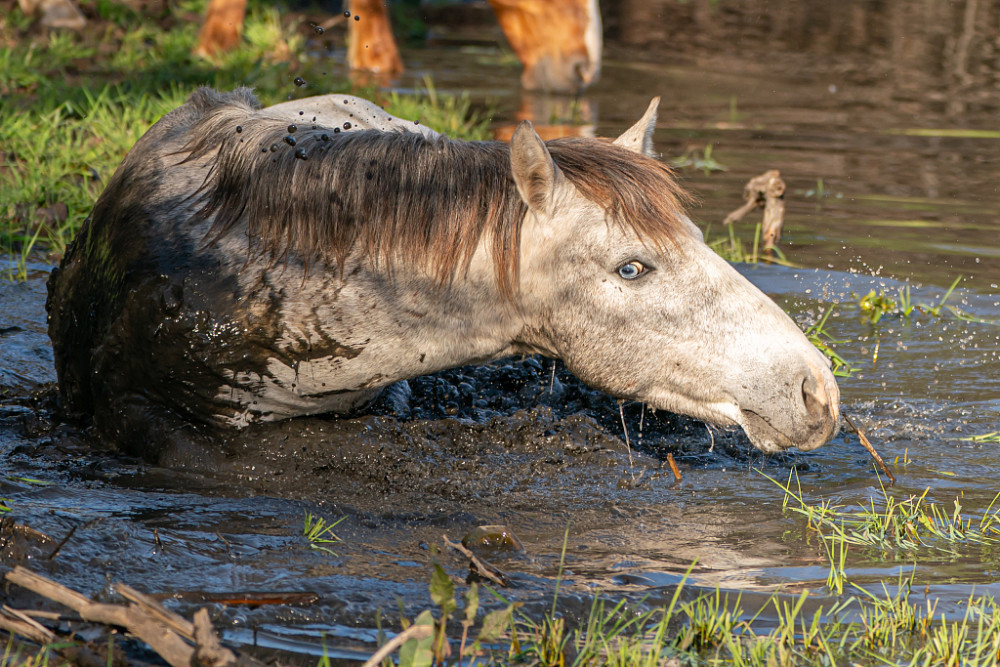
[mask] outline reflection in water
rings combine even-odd
[[[593,137],[597,120],[597,104],[588,97],[571,97],[542,94],[525,91],[521,94],[520,106],[514,115],[514,122],[497,126],[494,131],[494,138],[503,141],[509,141],[519,122],[526,120],[532,121],[536,131],[543,140],[547,140],[564,137]]]
[[[662,51],[666,45],[673,53],[727,53],[747,56],[749,68],[767,59],[808,58],[821,68],[846,56],[855,61],[845,72],[857,83],[878,83],[886,98],[900,103],[933,101],[953,116],[972,108],[997,108],[996,85],[1000,68],[1000,54],[996,46],[1000,30],[1000,8],[996,3],[979,0],[940,2],[936,0],[896,0],[891,2],[864,0],[812,0],[777,4],[762,0],[624,0],[618,3],[606,3],[604,10],[611,38],[631,50],[637,47]]]

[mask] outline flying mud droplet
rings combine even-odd
[[[292,124],[290,124],[287,128],[288,133],[291,134],[295,133],[298,129],[296,125]]]
[[[289,135],[284,137],[284,141],[290,146],[295,146],[296,142],[296,140],[293,136]]]
[[[275,143],[270,146],[270,150],[271,152],[275,152],[277,151],[279,147],[277,143]]]
[[[243,128],[241,125],[237,125],[236,128],[235,127],[237,133],[242,133],[243,129]]]
[[[321,134],[320,137],[321,141],[325,141],[323,142],[329,141],[329,135],[324,133],[325,134]]]
[[[360,21],[360,17],[359,15],[355,15],[354,18],[355,21]]]
[[[344,11],[344,16],[349,18],[351,16],[351,12],[349,11]]]
[[[343,125],[343,129],[346,130],[347,130],[351,129],[352,126],[350,122],[345,122]]]
[[[324,34],[325,30],[322,26],[317,25],[313,24],[314,31],[318,34]]]
[[[341,132],[341,128],[337,127],[333,129],[334,133],[339,133]]]
[[[308,156],[304,148],[297,148],[294,154],[296,159],[307,160]]]
[[[306,80],[302,77],[301,76],[297,76],[294,80],[294,84],[299,87],[305,86],[307,84]]]

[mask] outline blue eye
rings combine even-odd
[[[641,262],[637,260],[633,260],[618,269],[618,274],[624,279],[629,280],[633,280],[648,272],[649,269]]]

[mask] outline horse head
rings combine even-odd
[[[793,446],[806,451],[826,443],[837,431],[839,394],[829,363],[781,309],[706,245],[701,232],[681,211],[682,197],[664,165],[650,157],[658,98],[639,122],[610,145],[606,144],[588,159],[606,163],[606,169],[578,169],[575,140],[542,141],[525,120],[511,138],[512,172],[518,191],[529,209],[522,227],[518,305],[525,324],[517,340],[526,349],[562,359],[581,380],[616,397],[641,401],[655,408],[686,414],[712,423],[741,426],[757,449],[773,453]],[[594,172],[605,172],[610,182],[595,183]]]

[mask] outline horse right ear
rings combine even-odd
[[[510,146],[513,178],[521,197],[534,212],[548,215],[550,213],[556,186],[561,174],[544,143],[534,129],[530,121],[525,120],[521,122],[513,134]]]

